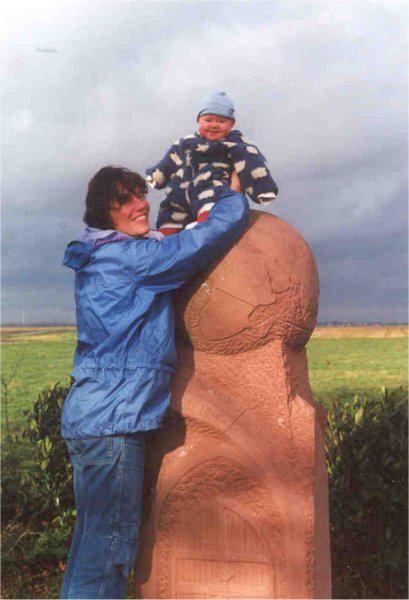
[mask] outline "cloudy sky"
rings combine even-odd
[[[320,321],[407,321],[407,12],[405,3],[386,2],[256,1],[142,1],[18,2],[3,2],[2,69],[2,322],[74,322],[72,272],[60,266],[65,245],[79,233],[87,181],[101,167],[110,163],[141,171],[159,160],[174,139],[194,131],[197,105],[202,95],[217,88],[226,91],[235,101],[238,128],[262,148],[281,193],[270,211],[289,221],[303,234],[315,254],[321,278]],[[150,193],[153,223],[162,192]]]

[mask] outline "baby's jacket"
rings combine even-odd
[[[266,160],[258,148],[250,142],[237,130],[232,130],[223,140],[210,141],[198,134],[188,135],[176,141],[158,164],[146,170],[147,182],[155,189],[165,189],[167,196],[161,204],[157,222],[157,228],[169,226],[182,229],[203,210],[209,211],[221,193],[230,185],[232,171],[236,171],[244,193],[257,204],[268,204],[277,196],[278,188],[267,167]]]

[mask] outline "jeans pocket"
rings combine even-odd
[[[145,448],[144,441],[132,439],[126,439],[126,449],[124,459],[125,471],[131,474],[135,475],[144,471],[145,463]]]
[[[71,460],[74,466],[81,466],[102,465],[111,463],[113,460],[113,442],[112,437],[108,436],[102,437],[93,437],[76,440],[66,440],[70,457]]]

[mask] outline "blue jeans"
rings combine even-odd
[[[101,598],[124,599],[126,578],[134,564],[139,544],[139,530],[141,514],[141,502],[145,455],[145,440],[144,433],[133,434],[106,436],[67,441],[68,448],[74,472],[74,488],[77,511],[77,518],[61,594],[61,598],[94,599]]]

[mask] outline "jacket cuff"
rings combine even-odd
[[[256,201],[261,205],[267,205],[273,202],[276,197],[276,194],[272,192],[268,192],[270,193],[259,194]]]

